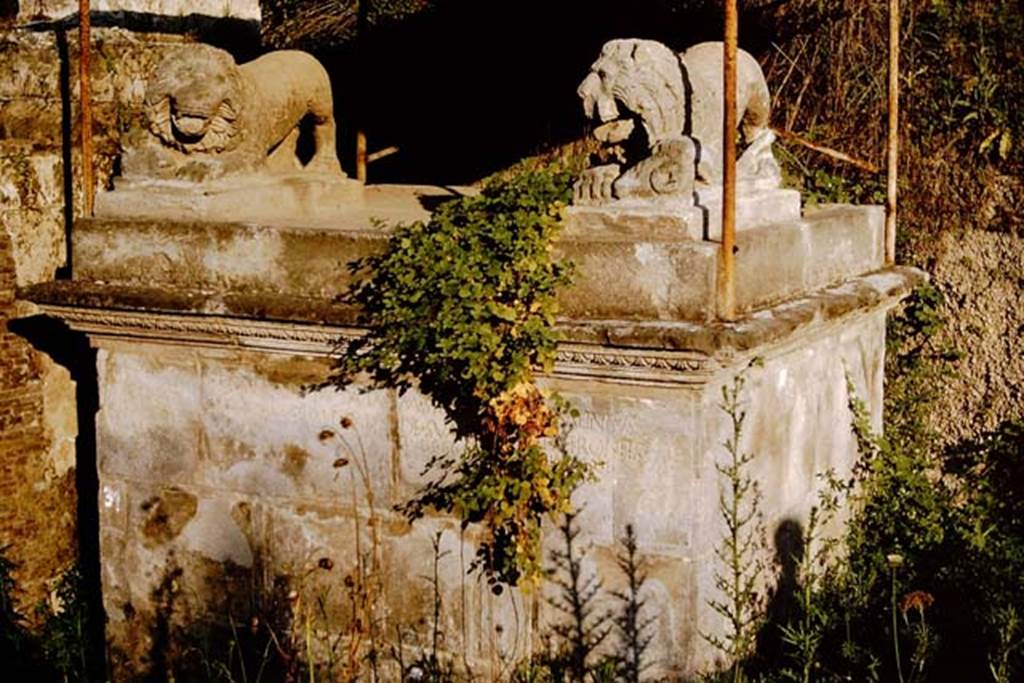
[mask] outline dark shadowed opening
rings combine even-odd
[[[516,4],[452,0],[410,16],[369,26],[361,41],[355,40],[355,19],[335,42],[318,33],[315,37],[275,35],[275,47],[305,48],[320,59],[331,75],[339,127],[339,154],[347,171],[354,176],[355,133],[362,119],[371,152],[396,145],[400,151],[369,165],[370,182],[462,184],[484,177],[520,159],[581,138],[586,123],[575,90],[606,41],[617,37],[657,39],[678,52],[697,42],[721,39],[720,8],[703,3],[641,0],[632,3],[610,0],[521,1]],[[750,50],[762,40],[752,17],[743,41]],[[263,33],[272,33],[274,16],[265,12]]]

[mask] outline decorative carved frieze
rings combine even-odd
[[[357,337],[361,332],[355,327],[339,327],[283,321],[263,321],[222,316],[131,311],[41,304],[42,312],[64,320],[72,329],[88,334],[97,346],[112,341],[141,341],[153,344],[231,348],[271,353],[324,356],[336,351],[346,340]],[[604,379],[613,381],[648,384],[697,384],[705,382],[720,365],[708,355],[691,352],[613,347],[596,344],[566,343],[558,349],[555,376]]]

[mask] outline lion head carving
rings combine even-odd
[[[166,145],[184,153],[204,152],[215,153],[233,149],[239,142],[239,119],[245,99],[243,90],[244,84],[239,68],[228,54],[217,51],[199,51],[174,56],[161,62],[146,85],[145,111],[149,130]]]
[[[662,140],[681,136],[686,120],[685,90],[678,56],[665,46],[654,41],[638,40],[614,40],[605,44],[599,57],[578,89],[586,116],[606,124],[634,117],[642,123],[651,146]],[[617,126],[624,134],[629,126]]]
[[[683,135],[687,119],[686,91],[679,57],[661,43],[644,40],[614,40],[605,44],[599,57],[578,89],[586,117],[600,123],[592,135],[604,146],[597,156],[604,163],[585,172],[575,186],[576,203],[600,202],[615,199],[669,197],[687,197],[693,188],[695,151],[692,141]]]

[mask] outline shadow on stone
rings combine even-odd
[[[131,614],[129,619],[149,627],[148,654],[145,660],[146,680],[161,683],[171,674],[180,680],[207,680],[224,677],[230,680],[298,680],[300,657],[295,649],[296,637],[292,632],[292,604],[287,577],[275,577],[265,586],[262,579],[263,558],[257,557],[251,570],[228,563],[202,578],[200,594],[185,591],[184,587],[195,580],[172,551],[167,556],[161,578],[153,590],[149,603],[156,612],[151,615]],[[132,609],[130,604],[125,611],[127,618]]]
[[[72,147],[74,143],[72,129],[72,114],[70,84],[70,64],[67,31],[64,26],[54,26],[55,41],[58,52],[60,101],[61,105],[61,148],[63,203],[62,212],[64,228],[65,256],[65,264],[58,268],[55,277],[59,279],[70,279],[72,263],[72,231],[74,220],[74,170],[72,160]]]
[[[791,519],[785,519],[779,523],[774,535],[775,561],[780,570],[777,583],[770,595],[766,611],[766,621],[758,636],[757,649],[757,657],[759,661],[767,663],[770,669],[773,663],[781,661],[783,650],[782,628],[800,617],[800,608],[796,597],[800,589],[799,567],[805,552],[804,531],[801,522]]]

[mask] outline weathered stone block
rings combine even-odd
[[[812,256],[805,238],[806,227],[801,221],[769,226],[737,233],[736,242],[737,249],[735,258],[736,296],[737,309],[746,311],[794,298],[804,291],[804,270]]]
[[[20,208],[25,209],[41,210],[48,207],[63,205],[63,167],[60,153],[34,151],[29,145],[19,142],[8,142],[0,144],[0,200],[2,200],[5,212]]]
[[[435,459],[460,453],[460,449],[442,411],[434,406],[431,401],[418,392],[411,391],[397,397],[396,406],[399,452],[398,473],[400,489],[404,495],[408,495],[435,478],[438,473],[428,470],[428,465]]]
[[[184,6],[180,2],[169,0],[99,0],[92,5],[94,11],[103,12],[134,12],[174,17],[192,14],[206,15],[213,17],[234,17],[258,22],[260,17],[259,3],[254,0],[192,0]],[[41,17],[50,18],[59,18],[73,14],[78,10],[78,4],[72,0],[38,0],[24,5],[18,19],[29,20],[37,20]]]
[[[59,66],[59,58],[56,43],[52,34],[39,32],[20,32],[9,31],[0,36],[0,71],[6,75],[0,81],[0,101],[17,100],[22,98],[41,97],[59,100],[60,93]]]
[[[252,614],[254,596],[258,595],[261,578],[252,568],[236,564],[231,557],[245,558],[244,543],[239,540],[239,528],[225,512],[231,501],[206,499],[199,502],[198,515],[185,524],[176,537],[149,547],[142,541],[154,500],[168,500],[169,489],[132,483],[129,496],[130,526],[125,534],[105,529],[101,531],[103,581],[112,674],[117,680],[134,680],[178,670],[190,649],[203,647],[203,636],[214,623],[247,623]],[[193,494],[179,488],[174,496],[186,500]],[[200,528],[204,517],[209,519],[205,529]],[[225,549],[238,548],[233,555]]]
[[[230,179],[204,185],[200,194],[195,187],[183,186],[179,183],[160,185],[144,182],[129,185],[115,179],[115,191],[100,193],[97,199],[97,214],[123,217],[136,215],[142,217],[162,216],[176,220],[234,221],[249,218],[263,222],[293,223],[303,221],[314,221],[323,216],[325,207],[336,207],[363,201],[363,186],[359,182],[323,175],[297,172],[287,174]]]
[[[626,525],[634,525],[643,551],[687,555],[690,551],[690,530],[677,522],[693,513],[693,489],[702,485],[702,468],[699,447],[702,429],[696,409],[700,402],[694,393],[656,390],[638,391],[632,396],[623,396],[614,391],[587,390],[581,393],[579,384],[560,385],[561,391],[581,412],[581,418],[572,426],[569,436],[569,451],[598,466],[598,480],[580,491],[577,503],[581,509],[581,525],[590,541],[611,547],[623,536]],[[657,506],[648,505],[651,500],[661,501]]]
[[[801,218],[801,198],[798,190],[777,188],[759,188],[755,186],[744,188],[742,182],[737,190],[735,225],[737,233],[797,221]],[[697,203],[702,213],[702,228],[700,234],[705,239],[717,242],[721,242],[722,200],[720,186],[699,189]]]
[[[400,628],[408,635],[409,645],[428,646],[433,626],[434,599],[440,599],[442,607],[439,629],[444,635],[442,645],[444,650],[475,663],[485,661],[496,654],[493,639],[508,641],[508,637],[515,632],[515,624],[499,609],[496,615],[489,589],[478,574],[467,575],[469,568],[475,557],[475,548],[452,520],[436,518],[426,518],[404,529],[402,533],[386,536],[383,547],[382,578],[393,629]],[[520,601],[522,596],[513,596],[512,600]]]
[[[127,528],[122,534],[115,530],[103,539],[112,543],[102,549],[115,563],[104,576],[104,587],[109,586],[140,610],[153,610],[167,607],[157,595],[166,591],[165,599],[181,593],[175,600],[192,619],[222,618],[232,612],[239,615],[246,613],[252,578],[250,574],[256,550],[241,512],[256,506],[244,497],[225,494],[211,496],[194,486],[166,486],[158,483],[124,482],[123,489],[126,493]]]
[[[64,219],[60,207],[53,206],[40,210],[0,210],[0,220],[11,233],[13,251],[19,265],[17,275],[19,285],[23,286],[35,283],[49,281],[54,278],[57,270],[65,261]]]
[[[98,467],[104,475],[144,482],[178,483],[191,481],[200,467],[202,428],[202,391],[195,356],[185,350],[158,357],[120,353],[103,353],[100,357],[100,410],[97,415]]]
[[[159,221],[123,223],[97,220],[81,222],[73,237],[80,277],[116,283],[150,283],[182,288],[215,287],[221,289],[231,288],[252,292],[286,292],[301,296],[333,298],[344,292],[351,279],[346,265],[350,260],[381,248],[385,237],[372,234],[344,233],[305,229],[292,231],[262,226],[198,223],[167,224]]]
[[[351,501],[353,496],[362,501],[369,495],[385,506],[392,497],[391,401],[387,391],[362,393],[356,388],[341,392],[325,391],[306,394],[308,370],[289,368],[289,358],[275,359],[264,365],[207,355],[202,358],[202,393],[198,405],[201,412],[206,465],[199,476],[204,484],[226,490],[258,495],[311,501]]]
[[[599,236],[629,236],[636,240],[653,239],[670,241],[683,239],[721,241],[721,188],[717,186],[700,186],[693,192],[694,200],[685,202],[625,204],[617,203],[569,207],[566,214],[564,234],[568,237]],[[739,191],[736,201],[736,231],[743,231],[765,226],[799,220],[801,216],[801,199],[798,191],[790,189],[760,188],[747,182]]]
[[[33,148],[54,151],[60,149],[62,134],[62,114],[59,102],[52,99],[36,98],[24,98],[5,102],[0,101],[0,140],[15,140],[25,143]]]
[[[117,284],[168,286],[188,290],[264,292],[297,297],[335,298],[345,293],[352,282],[351,261],[383,249],[387,233],[372,221],[372,216],[392,224],[426,217],[421,205],[431,193],[421,188],[371,188],[365,202],[345,206],[332,226],[287,227],[283,225],[98,218],[80,221],[73,236],[77,278]],[[562,314],[576,320],[709,320],[714,318],[719,244],[672,234],[663,226],[639,221],[616,230],[584,231],[581,211],[576,211],[558,245],[559,254],[576,265],[573,285],[561,295]],[[738,232],[737,273],[737,301],[739,308],[750,312],[879,268],[880,235],[877,208],[836,207],[809,212],[805,219],[747,228]],[[775,191],[788,203],[788,191]],[[602,212],[589,209],[591,219]],[[798,203],[786,210],[799,211]]]
[[[884,264],[884,207],[875,206],[825,205],[806,210],[809,257],[805,265],[805,289],[812,290],[839,283],[853,272],[863,273],[881,268]]]
[[[578,319],[652,319],[656,320],[689,319],[703,320],[712,317],[714,309],[714,278],[717,247],[711,244],[687,241],[636,241],[632,239],[580,239],[576,241],[565,240],[560,245],[560,252],[577,266],[572,286],[560,296],[563,314]]]
[[[128,507],[128,484],[114,476],[104,476],[104,482],[100,488],[98,505],[102,529],[116,532],[117,538],[122,538],[127,533],[129,516]]]
[[[638,240],[644,239],[677,240],[684,238],[699,240],[703,238],[704,215],[700,208],[681,202],[672,205],[656,204],[652,206],[622,207],[615,205],[571,206],[566,210],[564,236],[570,238],[579,238],[603,235],[610,237],[627,237]]]

